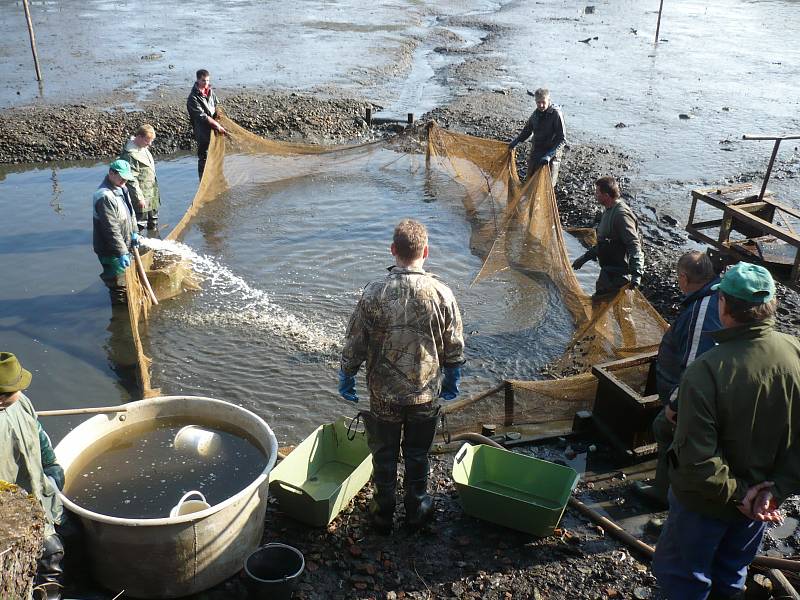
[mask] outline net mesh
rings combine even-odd
[[[557,379],[530,381],[509,380],[492,392],[449,404],[446,413],[455,430],[474,429],[478,424],[489,422],[506,424],[537,423],[571,418],[575,411],[591,406],[598,382],[589,372],[592,365],[655,349],[668,325],[638,290],[623,290],[611,299],[599,304],[583,291],[570,265],[548,167],[543,167],[523,183],[517,174],[514,157],[505,143],[448,131],[432,123],[387,140],[347,147],[326,147],[266,140],[248,132],[223,114],[219,119],[230,135],[213,137],[204,174],[191,205],[166,239],[178,240],[201,208],[236,187],[286,180],[341,169],[345,162],[369,160],[375,150],[393,150],[399,159],[407,155],[425,156],[425,168],[444,172],[459,183],[471,230],[470,243],[474,253],[483,258],[483,265],[475,277],[475,285],[491,285],[491,276],[510,269],[534,277],[547,277],[558,290],[575,321],[576,331],[563,356],[549,370]],[[142,258],[158,298],[167,298],[202,284],[187,265],[146,254]],[[141,338],[151,304],[132,268],[128,273],[130,321],[139,362],[140,383],[145,397],[160,393],[150,387],[150,360],[144,355]],[[593,243],[593,230],[573,230],[588,245]]]

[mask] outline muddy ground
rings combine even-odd
[[[307,562],[296,597],[312,599],[383,598],[534,598],[660,598],[647,563],[568,508],[557,535],[541,539],[493,526],[463,514],[450,473],[452,454],[434,457],[433,486],[438,497],[434,524],[414,534],[400,527],[391,538],[372,534],[366,520],[369,486],[358,495],[353,505],[326,530],[309,529],[282,514],[273,499],[270,503],[264,540],[289,543],[304,552]],[[139,112],[102,110],[85,106],[45,106],[9,109],[0,116],[0,163],[20,163],[112,157],[129,134],[142,122],[151,122],[159,134],[153,150],[160,155],[193,148],[183,102],[178,100],[148,104]],[[228,114],[253,132],[275,139],[305,140],[325,144],[361,141],[392,133],[396,126],[369,127],[363,119],[368,103],[358,100],[324,99],[294,94],[250,93],[224,98]],[[603,173],[617,175],[624,187],[635,174],[635,159],[603,144],[577,139],[570,142],[556,190],[564,226],[591,227],[598,212],[592,193],[592,181]],[[640,216],[648,265],[642,291],[667,319],[674,316],[679,297],[672,268],[688,240],[674,219],[638,203],[635,197],[626,197]],[[487,93],[474,95],[425,116],[446,127],[484,137],[509,140],[523,125],[523,121],[505,116],[527,100],[520,95]],[[609,477],[603,489],[583,485],[579,491],[584,501],[621,500],[631,509],[646,513],[630,492],[630,479]],[[797,294],[782,291],[780,319],[782,328],[797,333],[800,323]],[[247,597],[241,578],[234,578],[196,597],[206,600]],[[758,597],[767,597],[755,582],[750,582]],[[519,148],[520,168],[523,172],[525,148]],[[75,595],[84,592],[86,583],[80,583]]]

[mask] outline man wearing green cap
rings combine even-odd
[[[103,268],[100,277],[109,289],[112,305],[125,304],[127,300],[125,272],[131,261],[130,250],[139,244],[135,211],[125,183],[135,180],[128,161],[120,159],[111,163],[108,173],[93,197],[93,247]]]
[[[0,455],[0,480],[14,483],[31,494],[41,503],[46,518],[44,549],[37,566],[35,598],[59,599],[63,572],[61,565],[64,553],[62,541],[55,528],[64,521],[63,508],[57,492],[64,484],[64,471],[57,462],[50,440],[37,419],[35,411],[30,401],[22,392],[30,385],[32,374],[22,367],[14,354],[0,351]]]
[[[652,569],[668,599],[742,598],[747,570],[761,543],[766,521],[780,520],[777,508],[784,499],[800,490],[800,340],[774,330],[774,316],[777,306],[774,280],[764,267],[740,262],[729,269],[717,285],[721,330],[712,334],[718,345],[700,356],[686,369],[679,387],[677,430],[669,452],[671,461],[669,498],[670,512],[657,546]]]

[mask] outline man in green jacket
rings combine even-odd
[[[781,520],[776,508],[786,498],[800,491],[800,340],[774,330],[775,285],[769,272],[764,267],[740,262],[727,271],[718,285],[721,329],[712,334],[719,344],[696,359],[686,370],[679,386],[677,430],[670,451],[670,513],[660,536],[652,569],[668,599],[742,598],[747,569],[758,551],[767,521]]]
[[[133,179],[128,183],[127,187],[136,216],[138,228],[140,232],[146,227],[150,231],[158,228],[158,213],[160,205],[160,195],[153,156],[149,148],[154,141],[156,136],[153,126],[148,124],[143,124],[137,130],[134,136],[127,141],[119,157],[129,163]]]
[[[577,270],[590,260],[598,260],[601,270],[596,283],[596,289],[593,299],[602,301],[614,296],[620,289],[627,285],[635,288],[640,286],[644,268],[644,260],[640,240],[637,218],[628,205],[622,200],[619,185],[613,177],[606,176],[595,180],[595,198],[605,209],[596,230],[597,244],[573,262],[572,267]]]
[[[64,521],[63,508],[57,492],[64,484],[64,472],[58,463],[49,438],[39,423],[30,400],[21,392],[30,385],[32,374],[23,368],[14,354],[0,351],[0,445],[0,479],[18,485],[38,500],[44,511],[46,521],[44,546],[37,565],[35,597],[50,600],[59,600],[63,571],[61,565],[64,553],[63,543],[55,528]]]

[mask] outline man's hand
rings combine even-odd
[[[221,125],[218,125],[217,132],[218,134],[223,135],[228,135],[228,133],[226,129]]]
[[[128,268],[131,264],[131,255],[129,254],[125,254],[118,258],[120,266],[123,270],[124,270]]]
[[[672,424],[677,425],[677,412],[669,406],[665,406],[665,416]]]
[[[546,155],[539,159],[539,163],[540,165],[544,165],[549,164],[551,158]]]
[[[571,265],[574,270],[580,270],[583,265],[589,260],[585,254],[575,260]]]
[[[510,151],[515,149],[513,148],[515,148],[517,144],[515,141],[512,141],[508,143],[508,148]]]
[[[443,367],[444,377],[439,397],[447,401],[450,401],[456,398],[459,393],[459,389],[458,385],[461,378],[461,366],[456,366],[452,367]]]
[[[740,504],[737,505],[738,510],[747,517],[753,520],[773,522],[782,522],[782,517],[778,511],[777,505],[771,491],[774,482],[768,481],[764,481],[749,488]]]
[[[133,232],[131,236],[131,247],[134,248],[138,248],[140,245],[140,237],[138,233],[137,232]]]
[[[633,276],[629,284],[628,285],[629,289],[634,290],[639,289],[641,286],[641,278],[638,276]]]
[[[344,399],[350,402],[357,403],[359,399],[356,392],[355,385],[355,375],[346,375],[343,370],[340,369],[338,375],[339,379],[338,392]]]

